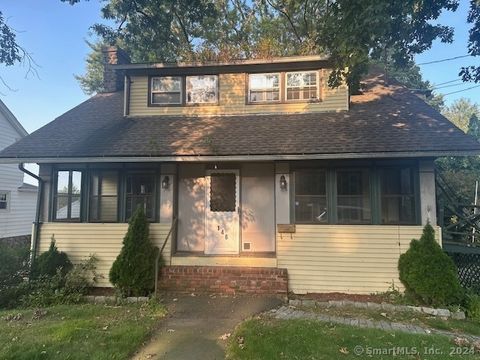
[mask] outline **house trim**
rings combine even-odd
[[[119,156],[91,157],[55,157],[33,158],[10,157],[0,158],[0,163],[56,163],[88,163],[95,162],[102,163],[109,162],[113,163],[122,162],[211,162],[220,161],[218,162],[228,161],[232,162],[241,161],[273,161],[278,160],[282,161],[291,160],[324,160],[335,159],[333,160],[358,159],[403,158],[432,158],[448,156],[474,156],[479,155],[479,151],[475,150],[454,150],[450,151],[427,151],[403,152],[354,153],[324,154],[293,154],[277,155],[273,154],[259,155],[200,155],[158,156]]]

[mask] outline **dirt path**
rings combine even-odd
[[[235,326],[241,321],[258,313],[280,306],[281,300],[269,297],[245,296],[232,297],[188,296],[180,296],[175,299],[171,297],[165,299],[169,312],[168,316],[163,322],[148,344],[147,344],[132,358],[136,360],[151,359],[200,360],[215,360],[224,359],[224,351],[225,341],[220,339],[223,334],[232,332]]]

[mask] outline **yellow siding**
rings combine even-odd
[[[50,240],[53,234],[59,250],[65,251],[74,263],[86,258],[92,254],[98,258],[97,267],[97,271],[100,276],[97,286],[106,287],[110,287],[111,285],[108,280],[108,275],[112,264],[121,250],[123,238],[128,228],[128,224],[88,223],[48,223],[41,225],[40,231],[39,252],[47,251],[50,244]],[[167,235],[171,225],[169,224],[150,224],[150,237],[155,246],[161,247]],[[170,254],[171,242],[170,238],[163,252],[163,256],[166,262],[170,263]]]
[[[130,97],[130,115],[134,116],[141,115],[206,115],[229,114],[276,113],[323,112],[326,111],[339,111],[348,110],[348,90],[346,86],[342,86],[336,89],[330,88],[326,85],[329,73],[326,71],[320,71],[321,77],[321,95],[322,101],[315,103],[260,104],[256,105],[246,105],[246,74],[219,74],[219,105],[171,107],[148,107],[148,76],[135,76],[131,77]]]
[[[418,239],[422,232],[422,226],[339,226],[297,225],[295,234],[277,234],[277,252],[278,268],[287,268],[289,279],[289,290],[298,294],[306,293],[337,292],[367,294],[386,291],[393,284],[401,289],[401,284],[398,278],[397,264],[400,254],[407,250],[412,239]],[[440,228],[436,228],[437,240],[441,242]]]
[[[175,256],[171,258],[171,265],[196,266],[234,266],[257,267],[277,267],[277,259],[272,257],[268,258],[250,257],[206,256]]]

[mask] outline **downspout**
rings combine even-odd
[[[32,177],[38,181],[38,189],[37,196],[36,213],[34,223],[34,231],[32,235],[31,244],[31,266],[35,259],[37,249],[37,245],[39,232],[41,205],[41,200],[43,195],[44,181],[37,175],[31,172],[25,168],[23,162],[18,165],[19,170],[28,175]]]

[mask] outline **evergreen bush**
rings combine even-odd
[[[65,276],[72,268],[72,264],[69,259],[67,254],[64,252],[59,252],[55,244],[55,240],[53,234],[52,236],[50,246],[48,251],[45,252],[38,256],[34,262],[31,271],[31,278],[37,278],[41,276],[48,276],[52,277],[56,275],[58,270],[60,270],[62,276]]]
[[[152,245],[149,239],[149,223],[142,208],[138,207],[129,222],[129,228],[124,238],[122,250],[114,262],[110,271],[109,276],[110,281],[120,292],[124,296],[144,296],[150,294],[154,287],[154,266],[158,249]]]
[[[458,280],[457,269],[451,258],[444,252],[436,241],[433,227],[428,223],[424,228],[420,240],[412,240],[409,250],[400,256],[398,265],[400,278],[405,287],[407,294],[412,296],[427,305],[442,306],[458,303],[463,295],[463,291]]]

